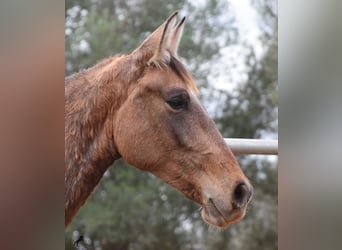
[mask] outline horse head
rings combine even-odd
[[[126,71],[136,70],[140,72],[138,79],[131,83],[125,100],[116,113],[113,123],[113,133],[116,149],[126,162],[144,171],[149,171],[188,197],[202,206],[201,215],[205,222],[220,228],[224,228],[242,219],[252,195],[253,189],[249,181],[242,171],[235,157],[227,145],[210,117],[201,104],[197,96],[198,91],[195,82],[178,57],[177,51],[185,21],[184,17],[178,24],[176,20],[177,12],[175,12],[158,28],[135,50],[129,56],[133,66]]]

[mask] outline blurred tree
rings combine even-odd
[[[255,195],[245,219],[222,233],[212,229],[201,220],[197,204],[186,199],[176,191],[150,174],[141,172],[121,161],[117,161],[106,173],[96,190],[83,208],[79,212],[65,232],[65,249],[74,249],[73,242],[78,237],[77,233],[85,236],[83,245],[88,249],[138,249],[254,249],[276,249],[277,233],[276,218],[277,204],[277,170],[271,162],[248,158],[240,159],[247,176],[251,178],[255,189]],[[65,33],[66,47],[66,75],[91,66],[101,59],[119,53],[129,53],[152,31],[157,27],[175,10],[180,9],[188,18],[179,53],[203,90],[212,88],[209,77],[212,62],[219,58],[221,48],[237,43],[238,31],[235,27],[229,4],[223,0],[194,1],[172,0],[166,3],[158,0],[84,0],[67,0],[66,5],[66,29]],[[269,29],[271,17],[263,18],[261,26],[264,35],[260,38],[263,42],[265,52],[260,60],[256,57],[252,47],[247,47],[250,52],[246,60],[248,71],[248,80],[233,93],[221,92],[220,100],[225,100],[222,110],[216,118],[222,133],[226,136],[253,138],[262,136],[264,131],[276,133],[277,109],[277,38],[275,29]],[[264,12],[267,6],[275,1],[258,0],[253,3],[262,17],[268,16]]]
[[[247,80],[243,83],[238,85],[234,92],[225,94],[225,99],[222,111],[216,120],[220,127],[222,134],[226,137],[255,138],[260,138],[266,136],[273,137],[277,134],[278,116],[278,43],[277,12],[277,1],[265,0],[252,0],[253,5],[260,15],[260,20],[259,24],[261,32],[260,40],[263,46],[263,52],[260,58],[256,57],[255,48],[250,45],[245,45],[248,52],[245,60],[245,64],[247,69]],[[246,217],[243,221],[233,226],[229,233],[232,239],[228,244],[227,249],[277,249],[277,186],[278,182],[277,177],[277,162],[269,161],[267,158],[263,159],[244,156],[246,157],[239,157],[240,164],[246,174],[251,180],[255,190],[253,199]]]
[[[277,132],[278,102],[278,37],[277,0],[253,0],[252,2],[260,16],[259,26],[261,31],[260,39],[262,42],[264,52],[260,59],[257,58],[254,47],[250,45],[246,45],[248,52],[245,61],[247,68],[247,80],[238,86],[236,90],[232,93],[227,93],[225,103],[222,114],[217,118],[217,122],[226,129],[222,129],[223,135],[228,137],[234,134],[234,137],[251,138],[260,138],[266,129],[267,133],[273,132]]]
[[[160,0],[137,0],[125,1],[121,0],[113,1],[106,0],[90,1],[75,1],[68,1],[66,13],[66,76],[72,73],[93,65],[99,60],[114,54],[131,52],[135,48],[174,11],[179,9],[187,16],[186,31],[183,35],[179,53],[184,59],[190,69],[198,80],[200,85],[205,85],[210,68],[208,63],[219,55],[220,48],[234,42],[237,30],[233,26],[234,19],[229,15],[225,15],[229,10],[229,5],[224,1],[213,0],[200,4],[191,1],[177,0],[168,1],[168,4],[161,4]]]

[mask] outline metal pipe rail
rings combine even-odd
[[[278,155],[278,140],[260,139],[250,139],[230,138],[224,138],[225,141],[228,145],[234,154],[252,154],[271,155]]]

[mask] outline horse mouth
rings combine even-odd
[[[201,215],[203,220],[208,224],[216,228],[221,229],[225,229],[232,224],[237,222],[241,220],[244,216],[245,214],[246,208],[236,208],[231,205],[232,206],[223,206],[221,202],[217,201],[212,200],[214,199],[209,198],[207,202],[203,204],[200,210],[201,210]]]

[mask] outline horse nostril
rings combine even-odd
[[[240,182],[235,188],[233,193],[232,202],[234,207],[236,208],[240,208],[246,205],[249,201],[251,197],[253,192],[253,188],[245,183],[244,182]]]

